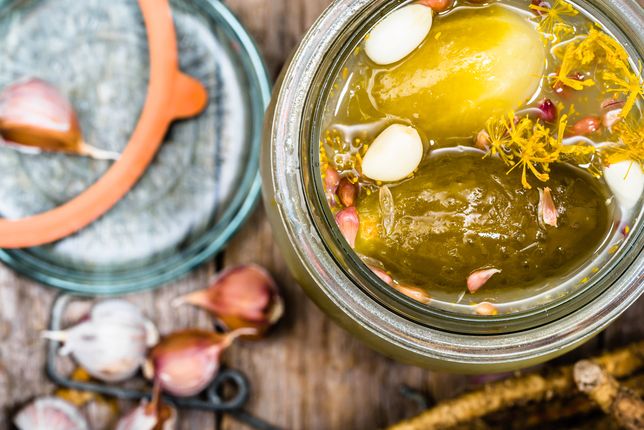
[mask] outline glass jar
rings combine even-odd
[[[406,1],[368,0],[341,0],[332,4],[307,33],[278,82],[266,121],[261,164],[264,200],[275,236],[292,272],[307,294],[333,319],[372,347],[400,361],[442,370],[471,373],[505,371],[536,364],[561,354],[581,344],[602,330],[642,294],[644,273],[642,206],[630,233],[622,245],[600,272],[582,287],[569,294],[517,312],[493,316],[468,315],[420,304],[393,290],[368,269],[342,238],[324,198],[319,169],[319,111],[339,66],[377,20]],[[592,0],[573,2],[598,20],[623,43],[633,58],[644,58],[644,15],[636,0]]]

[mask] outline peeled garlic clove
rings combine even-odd
[[[539,188],[539,194],[540,198],[538,206],[538,217],[540,224],[553,226],[554,227],[558,227],[558,212],[553,200],[550,188],[546,187],[543,189]]]
[[[61,399],[54,397],[46,397],[37,399],[18,412],[13,421],[16,427],[20,430],[89,430],[89,425],[78,409],[69,403]]]
[[[636,206],[640,199],[644,190],[644,174],[640,165],[635,161],[628,160],[616,163],[604,168],[604,177],[606,182],[620,204],[626,209],[631,209]]]
[[[400,8],[390,14],[377,24],[369,34],[365,42],[365,53],[375,63],[381,65],[391,64],[400,61],[412,52],[421,44],[428,34],[432,25],[432,9],[420,4],[414,4]]]
[[[216,278],[208,288],[188,294],[176,300],[175,305],[186,303],[203,308],[210,312],[229,330],[234,330],[240,328],[254,328],[259,336],[264,333],[282,317],[284,310],[284,304],[276,283],[272,277],[266,270],[259,266],[250,264],[239,266],[225,271]]]
[[[146,376],[159,384],[162,390],[176,396],[185,397],[196,395],[205,389],[211,382],[219,370],[221,353],[238,337],[242,335],[252,335],[257,332],[253,329],[243,328],[225,334],[195,329],[190,329],[176,332],[162,338],[159,344],[151,350],[145,369]]]
[[[101,150],[88,145],[84,142],[77,116],[70,102],[52,85],[40,79],[33,78],[16,82],[4,88],[0,95],[0,137],[11,145],[35,148],[45,151],[63,152],[80,155],[88,156],[99,159],[117,159],[119,154]]]
[[[420,163],[423,155],[423,144],[420,136],[414,127],[397,124],[393,124],[380,133],[369,147],[363,159],[362,166],[362,173],[369,178],[379,181],[390,182],[401,180],[413,173]]]
[[[342,234],[351,247],[354,248],[359,228],[359,216],[355,207],[349,207],[338,212],[335,217],[336,222]]]
[[[147,349],[158,340],[158,334],[152,323],[147,320],[135,306],[121,300],[109,300],[98,304],[93,308],[88,319],[64,331],[50,332],[44,332],[43,337],[65,343],[59,352],[63,355],[72,355],[79,365],[95,378],[108,382],[116,382],[125,380],[134,375],[145,360]]]
[[[494,268],[484,269],[475,271],[471,273],[467,279],[467,287],[470,293],[474,293],[480,289],[492,276],[496,274],[501,273],[501,270]]]

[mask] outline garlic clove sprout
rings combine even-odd
[[[63,331],[49,332],[44,332],[43,337],[62,342],[63,346],[58,353],[62,355],[72,355],[79,365],[95,378],[108,382],[116,382],[125,380],[133,376],[144,362],[148,347],[153,345],[158,339],[158,334],[151,322],[147,320],[135,306],[121,300],[111,300],[97,304],[92,310],[88,319]]]
[[[369,34],[365,42],[365,52],[372,61],[379,65],[385,65],[395,63],[406,57],[418,47],[426,37],[431,29],[433,13],[432,8],[419,4],[412,4],[401,8],[395,11],[378,23]]]
[[[223,351],[238,337],[242,335],[252,335],[256,333],[256,329],[244,328],[223,334],[196,329],[191,329],[175,332],[162,338],[159,344],[151,350],[144,370],[145,376],[155,381],[163,391],[179,397],[188,397],[198,394],[208,386],[216,375],[220,366],[220,357]]]
[[[401,180],[413,173],[420,163],[423,155],[423,145],[420,135],[414,127],[397,124],[393,124],[380,133],[369,147],[363,159],[362,166],[362,173],[369,178],[377,181],[390,182]]]
[[[13,421],[18,430],[89,430],[89,425],[87,421],[76,407],[61,399],[54,397],[44,397],[35,400],[18,412]]]
[[[241,328],[250,328],[255,329],[257,335],[262,335],[281,318],[284,312],[284,304],[276,283],[268,271],[257,265],[252,264],[235,267],[225,271],[218,276],[208,288],[188,294],[177,299],[173,304],[178,305],[186,303],[206,309],[222,324],[229,330],[233,330]]]
[[[31,78],[16,82],[4,88],[0,95],[0,140],[11,146],[34,149],[52,152],[61,152],[92,157],[99,159],[117,159],[120,154],[98,149],[86,144],[83,139],[77,116],[70,102],[52,85],[40,79]]]
[[[488,268],[475,271],[470,274],[467,279],[467,287],[470,293],[473,294],[481,288],[492,276],[496,274],[501,273],[501,270],[494,268]]]

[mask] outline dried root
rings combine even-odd
[[[589,360],[582,360],[574,365],[574,376],[578,389],[586,394],[606,413],[611,415],[621,427],[630,430],[644,429],[644,402],[637,393],[622,385],[599,365]]]
[[[389,430],[427,430],[444,429],[464,424],[496,412],[515,406],[522,406],[532,402],[548,401],[556,397],[569,396],[577,393],[577,388],[574,377],[573,366],[565,366],[557,369],[547,374],[530,374],[515,378],[488,384],[477,390],[443,402],[417,416],[389,427]],[[593,361],[603,368],[606,374],[616,378],[625,377],[644,367],[644,342],[639,342],[625,348],[599,356]]]

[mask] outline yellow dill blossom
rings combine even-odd
[[[624,74],[621,76],[612,71],[607,71],[603,73],[603,79],[606,84],[610,86],[606,91],[626,95],[626,100],[619,116],[626,117],[634,106],[638,97],[644,97],[644,83],[641,79],[642,73],[642,65],[640,62],[639,69],[639,74],[633,72],[627,68],[621,72]]]
[[[487,138],[489,147],[489,149],[484,158],[488,156],[499,156],[506,164],[513,165],[509,147],[511,143],[511,140],[507,131],[514,119],[514,113],[512,112],[506,117],[501,117],[500,119],[490,118],[486,123]]]
[[[550,164],[569,160],[574,161],[595,151],[594,147],[582,143],[578,144],[563,145],[563,138],[567,123],[568,115],[562,115],[559,120],[558,126],[555,134],[539,120],[535,121],[527,117],[516,120],[513,112],[508,115],[488,120],[486,130],[490,137],[489,142],[490,149],[486,155],[498,155],[501,160],[510,167],[508,173],[517,168],[521,169],[522,186],[527,189],[531,188],[528,178],[529,173],[544,183],[549,180]]]
[[[592,79],[578,80],[571,76],[583,69],[588,69],[591,64],[599,65],[605,68],[601,78],[609,85],[614,85],[606,92],[613,92],[627,94],[627,103],[623,112],[624,117],[631,110],[638,96],[644,92],[644,88],[638,75],[630,69],[628,61],[628,54],[617,40],[600,30],[592,28],[582,40],[572,40],[566,45],[558,73],[554,78],[555,84],[560,83],[578,91],[596,84]]]
[[[561,84],[576,90],[582,90],[583,88],[592,86],[596,83],[591,79],[578,80],[572,77],[577,70],[579,64],[577,52],[580,43],[572,41],[567,44],[564,52],[559,70],[554,78],[555,84]]]
[[[632,119],[624,119],[613,126],[613,131],[618,138],[618,142],[603,149],[605,161],[609,164],[613,164],[618,162],[630,160],[639,164],[644,169],[644,119],[640,119],[638,122]]]
[[[551,7],[547,7],[531,4],[530,8],[541,13],[541,20],[538,26],[538,30],[549,38],[555,38],[560,39],[563,34],[570,34],[574,32],[574,28],[564,20],[565,16],[571,17],[577,15],[579,12],[570,4],[562,0],[555,0]]]

